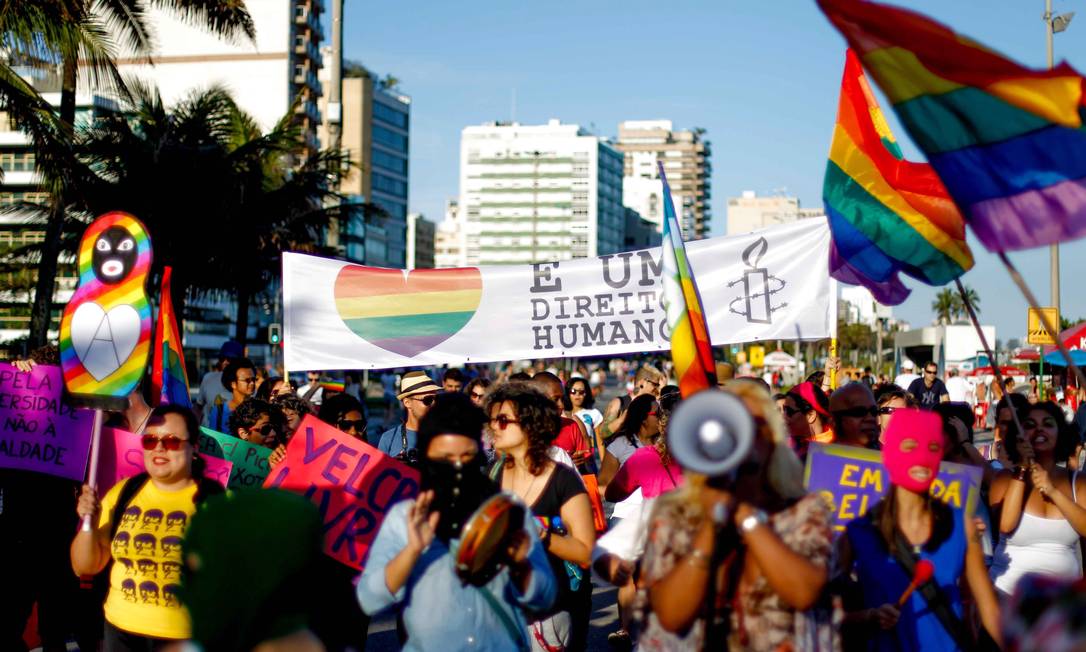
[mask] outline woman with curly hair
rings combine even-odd
[[[1086,533],[1086,478],[1078,472],[1057,466],[1074,450],[1077,439],[1076,434],[1057,405],[1048,400],[1019,408],[1018,415],[1023,434],[1005,443],[1010,460],[1018,466],[1000,472],[993,481],[989,495],[994,520],[998,522],[1000,536],[990,571],[996,587],[1002,594],[1011,595],[1021,577],[1030,573],[1069,579],[1082,576],[1079,542]]]
[[[559,596],[549,613],[536,614],[531,627],[534,648],[544,650],[565,649],[585,649],[591,608],[591,583],[587,570],[595,540],[595,530],[590,502],[583,483],[575,470],[551,460],[548,454],[553,439],[560,429],[561,419],[556,403],[533,387],[523,382],[509,382],[491,389],[486,398],[485,409],[495,450],[505,455],[492,470],[491,476],[502,490],[518,495],[543,523],[541,538],[559,585]]]
[[[802,483],[802,466],[789,446],[783,421],[768,392],[755,382],[741,379],[729,383],[725,391],[738,396],[745,404],[756,429],[750,455],[731,478],[711,478],[687,472],[683,488],[662,495],[655,503],[641,567],[641,582],[636,611],[642,613],[639,649],[668,651],[714,649],[777,650],[790,646],[796,650],[839,650],[836,631],[828,609],[815,608],[827,579],[832,547],[831,506],[818,494],[806,495]],[[718,568],[711,564],[719,535],[725,562]],[[711,582],[716,599],[708,615],[704,607],[709,598]]]

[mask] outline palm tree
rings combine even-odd
[[[950,324],[958,313],[960,309],[960,299],[950,288],[945,288],[937,294],[935,299],[932,304],[932,310],[935,312],[937,323],[942,324]]]
[[[80,67],[90,72],[95,86],[108,88],[125,100],[128,92],[114,62],[118,44],[134,56],[149,58],[153,48],[146,22],[147,8],[153,6],[169,10],[188,23],[204,27],[218,35],[232,39],[242,34],[255,40],[255,29],[243,0],[0,0],[0,23],[8,56],[0,65],[0,101],[17,126],[31,135],[42,175],[49,179],[52,209],[46,227],[31,316],[30,346],[44,344],[48,327],[65,217],[65,205],[74,200],[72,194],[79,185],[67,176],[71,160],[70,142],[75,116],[75,95]],[[59,115],[15,71],[12,64],[51,70],[59,67],[62,72],[62,89]]]
[[[345,153],[324,151],[303,160],[298,128],[292,125],[293,109],[265,135],[221,87],[194,93],[174,107],[167,109],[156,90],[133,86],[134,107],[132,113],[104,120],[80,134],[78,145],[83,160],[96,175],[84,207],[89,215],[117,209],[133,213],[147,225],[154,241],[154,279],[165,264],[174,267],[173,296],[180,315],[187,299],[232,294],[238,302],[237,337],[244,342],[250,301],[278,274],[281,252],[294,249],[318,251],[322,229],[343,210],[333,189],[349,168]]]
[[[972,307],[975,313],[980,314],[979,297],[977,292],[971,287],[963,285],[964,293],[966,299]],[[968,317],[968,312],[963,301],[961,296],[957,295],[959,310],[958,314],[963,318]]]

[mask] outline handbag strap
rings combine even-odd
[[[512,617],[502,606],[497,599],[485,585],[481,587],[476,587],[488,604],[498,617],[506,631],[516,644],[519,652],[526,652],[532,648],[527,640],[524,630],[517,625]]]
[[[952,610],[947,597],[935,582],[933,576],[917,588],[931,610],[957,645],[960,650],[970,650],[973,646],[963,622]],[[895,530],[895,545],[892,554],[911,580],[914,575],[916,560],[908,542],[900,531]]]

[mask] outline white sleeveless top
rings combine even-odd
[[[1038,517],[1023,511],[1019,525],[1010,536],[1002,535],[994,553],[990,574],[997,589],[1011,595],[1022,576],[1031,573],[1070,579],[1082,577],[1082,565],[1078,534],[1066,519]],[[1077,470],[1071,478],[1073,500],[1077,501]]]

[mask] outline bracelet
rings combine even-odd
[[[1023,466],[1019,465],[1013,468],[1013,479],[1017,481],[1024,482],[1026,477],[1027,469]]]
[[[541,545],[545,551],[549,551],[550,546],[551,542],[552,532],[548,527],[541,539]]]
[[[696,548],[693,548],[686,558],[686,563],[692,566],[708,569],[709,565],[709,560],[708,555],[701,550]]]

